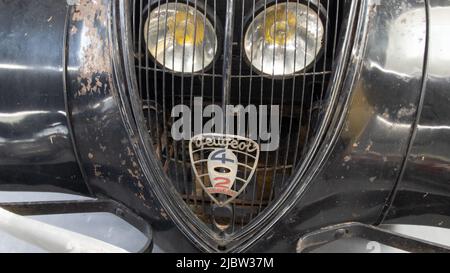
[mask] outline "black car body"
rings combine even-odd
[[[375,226],[386,223],[423,225],[450,228],[450,55],[447,48],[450,35],[450,1],[439,0],[296,1],[316,7],[326,31],[323,51],[312,66],[292,77],[272,78],[252,70],[242,51],[244,31],[259,9],[285,2],[236,0],[178,1],[205,11],[214,23],[219,39],[214,65],[197,74],[173,73],[157,65],[146,49],[142,32],[146,16],[165,1],[86,0],[66,1],[0,0],[0,191],[51,191],[95,197],[102,202],[109,199],[122,208],[117,213],[130,212],[136,221],[151,226],[154,243],[169,252],[295,252],[299,239],[312,232],[335,225],[355,222]],[[189,161],[188,144],[167,139],[171,107],[178,103],[191,104],[194,97],[203,97],[206,104],[275,104],[284,106],[280,150],[263,154],[250,190],[233,203],[225,216],[230,223],[224,231],[218,228],[216,206],[196,186]],[[83,206],[79,210],[94,210]]]

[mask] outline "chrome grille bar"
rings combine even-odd
[[[233,46],[234,24],[234,16],[235,12],[234,7],[235,0],[228,0],[226,7],[224,35],[224,42],[223,65],[223,74],[222,105],[222,109],[225,109],[228,104],[230,100],[231,76],[231,73],[233,57]],[[225,133],[227,132],[226,129],[227,128],[226,121],[226,115],[224,115],[224,124],[223,128]]]

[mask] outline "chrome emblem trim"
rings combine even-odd
[[[190,157],[193,170],[196,180],[207,194],[219,207],[223,207],[229,204],[242,194],[254,176],[258,164],[260,152],[260,147],[255,141],[241,136],[221,134],[202,134],[193,137],[190,141],[189,146]]]

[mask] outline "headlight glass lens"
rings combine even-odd
[[[166,3],[158,6],[151,11],[144,28],[144,37],[149,51],[154,59],[161,65],[172,71],[190,73],[201,71],[213,62],[217,49],[217,36],[211,23],[205,14],[186,4],[176,3]]]
[[[279,3],[268,8],[258,14],[248,28],[245,37],[244,45],[247,58],[257,70],[271,76],[279,76],[293,74],[303,70],[313,63],[322,48],[324,33],[324,26],[317,12],[310,7],[302,4],[289,2],[290,3]]]

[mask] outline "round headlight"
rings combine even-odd
[[[273,76],[289,75],[303,70],[313,63],[322,48],[324,33],[324,26],[317,12],[304,4],[288,2],[290,3],[281,3],[274,5],[259,13],[254,20],[249,26],[245,36],[244,44],[246,56],[255,68],[262,73]]]
[[[161,65],[172,71],[190,73],[197,72],[202,70],[211,64],[217,51],[217,36],[211,23],[205,14],[186,4],[176,3],[162,4],[152,10],[145,24],[144,34],[148,49],[154,59]]]

